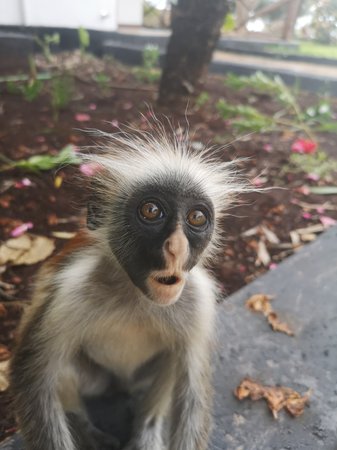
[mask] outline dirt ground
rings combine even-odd
[[[317,224],[320,231],[328,222],[321,217],[337,218],[337,195],[327,196],[308,194],[307,186],[337,185],[337,176],[334,172],[327,177],[316,180],[304,173],[292,173],[287,169],[292,144],[299,135],[292,131],[278,131],[266,134],[252,134],[235,138],[229,124],[219,116],[214,105],[221,96],[236,104],[247,104],[247,99],[254,95],[261,111],[267,114],[274,114],[280,107],[270,96],[246,91],[238,92],[225,87],[221,77],[209,76],[204,87],[211,97],[201,108],[192,103],[185,109],[179,110],[156,107],[156,85],[140,83],[130,70],[110,60],[103,61],[89,58],[85,61],[59,56],[56,65],[59,69],[63,64],[74,75],[72,99],[55,120],[50,103],[48,83],[39,97],[31,102],[23,100],[22,95],[10,93],[4,83],[0,84],[0,154],[12,160],[17,160],[39,154],[55,154],[68,143],[78,147],[93,145],[97,140],[82,130],[95,128],[109,132],[117,132],[118,126],[126,123],[135,128],[147,130],[149,125],[140,112],[146,117],[151,117],[150,107],[158,115],[164,114],[173,122],[175,131],[188,128],[195,150],[202,144],[225,145],[219,154],[226,160],[242,157],[249,158],[237,164],[255,185],[274,189],[243,196],[237,206],[228,211],[223,227],[227,244],[212,268],[227,296],[268,270],[272,270],[285,258],[316,236],[310,227]],[[14,228],[23,223],[32,222],[30,233],[50,237],[54,231],[73,232],[85,223],[86,183],[79,179],[79,167],[71,166],[52,171],[34,173],[21,170],[0,171],[0,239],[5,242]],[[41,264],[3,267],[0,277],[0,361],[7,361],[14,344],[15,332],[24,304],[29,300],[35,274]],[[15,431],[15,423],[9,407],[10,401],[8,394],[0,392],[0,441]],[[337,159],[335,134],[321,133],[317,135],[320,147],[332,157]],[[319,96],[301,92],[300,103],[305,106],[317,103]],[[302,233],[300,241],[296,243],[291,231],[309,227],[308,233]],[[110,82],[98,84],[94,79],[98,73],[108,74]],[[56,248],[60,249],[66,240],[55,238]],[[29,178],[29,186],[19,185],[23,178]],[[332,108],[337,112],[337,102],[331,98]],[[260,227],[246,233],[254,227]]]

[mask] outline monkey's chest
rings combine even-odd
[[[91,340],[85,345],[88,355],[96,362],[114,373],[121,378],[130,378],[138,368],[148,361],[158,353],[163,350],[163,344],[161,338],[155,333],[147,331],[144,327],[128,325],[128,326],[120,326],[107,329],[103,327],[98,333],[96,331],[94,342]]]

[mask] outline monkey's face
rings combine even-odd
[[[214,226],[214,213],[211,201],[200,189],[174,180],[165,183],[161,182],[143,185],[127,199],[119,199],[114,206],[114,214],[119,214],[119,220],[113,220],[114,224],[110,239],[110,244],[112,251],[135,285],[151,300],[162,305],[170,305],[178,300],[184,287],[188,273],[195,265],[211,239]]]

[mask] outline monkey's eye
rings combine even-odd
[[[193,227],[199,228],[204,226],[207,222],[207,218],[206,214],[202,211],[197,209],[190,211],[187,216],[187,223]]]
[[[144,221],[155,221],[162,218],[164,215],[164,213],[160,205],[154,202],[146,202],[139,207],[139,212],[140,218]]]

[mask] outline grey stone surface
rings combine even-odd
[[[218,339],[218,351],[216,359],[215,387],[216,391],[215,406],[215,429],[211,448],[231,450],[299,450],[303,449],[318,450],[337,450],[337,259],[337,228],[335,227],[321,236],[317,241],[301,250],[294,256],[289,258],[275,270],[268,273],[227,299],[219,308]],[[273,419],[264,401],[253,402],[249,400],[237,401],[232,392],[244,376],[249,376],[267,384],[280,384],[294,388],[302,393],[311,388],[313,392],[310,405],[301,417],[294,419],[282,411],[277,421]],[[273,307],[292,327],[296,334],[293,338],[271,330],[263,316],[252,313],[244,307],[244,303],[251,295],[258,293],[274,294]]]
[[[307,246],[281,264],[278,268],[261,277],[224,301],[218,308],[218,345],[214,360],[215,373],[214,380],[215,392],[214,419],[215,425],[209,450],[337,450],[337,238],[337,226],[322,235],[312,244]],[[249,400],[239,401],[232,395],[235,388],[246,375],[267,384],[281,384],[295,389],[302,393],[313,389],[310,405],[301,417],[294,419],[285,412],[280,412],[278,421],[273,418],[264,401],[253,402]],[[273,309],[295,330],[295,337],[273,332],[261,315],[251,313],[244,306],[246,299],[257,293],[274,294]],[[112,407],[98,402],[91,405],[97,422],[105,429],[118,430],[124,439],[130,426],[131,416],[123,404],[123,398],[119,397]],[[22,445],[17,436],[0,446],[1,450],[22,450]],[[115,413],[115,422],[109,409]]]

